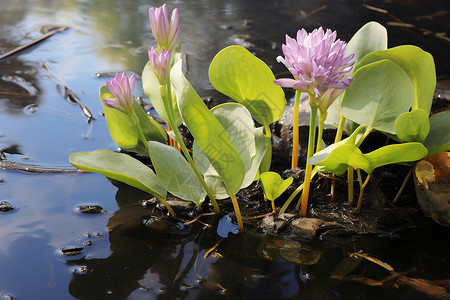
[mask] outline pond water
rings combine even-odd
[[[0,299],[153,299],[380,299],[429,299],[426,295],[410,287],[370,287],[366,284],[334,280],[329,277],[343,260],[348,259],[347,251],[363,250],[370,246],[372,254],[392,265],[395,269],[432,280],[449,280],[448,230],[429,222],[422,231],[405,233],[401,240],[386,240],[377,237],[340,246],[319,244],[294,245],[304,256],[301,261],[292,259],[278,247],[289,241],[267,237],[251,228],[245,233],[222,239],[215,230],[197,223],[182,228],[166,224],[167,232],[150,227],[154,216],[141,203],[150,196],[96,174],[66,173],[36,173],[0,168],[0,202],[6,201],[15,207],[11,212],[0,212]],[[98,96],[98,89],[118,71],[132,71],[140,75],[147,60],[147,49],[154,43],[147,15],[149,7],[162,5],[162,1],[76,0],[1,0],[0,19],[0,54],[39,37],[55,25],[69,28],[30,48],[0,61],[0,147],[2,160],[47,168],[71,168],[67,158],[71,153],[99,149],[117,149],[109,135]],[[435,58],[439,82],[450,78],[449,41],[442,38],[449,35],[447,1],[408,1],[404,5],[386,1],[321,1],[269,1],[178,0],[167,2],[169,9],[180,8],[181,48],[186,60],[188,78],[202,97],[224,98],[213,90],[207,76],[208,63],[221,48],[233,44],[239,44],[248,48],[272,67],[275,73],[284,72],[284,67],[276,62],[286,33],[292,37],[299,28],[311,29],[320,26],[337,30],[339,38],[347,41],[366,22],[376,20],[388,28],[390,46],[414,44],[432,53]],[[354,269],[380,280],[388,274],[385,270],[364,260]],[[64,85],[76,93],[95,119],[89,122],[79,106],[65,98]],[[77,208],[82,205],[100,205],[103,209],[102,213],[89,215],[80,213]],[[144,96],[138,80],[135,96]],[[397,26],[401,21],[414,27]],[[68,248],[71,255],[61,254]],[[44,66],[50,67],[56,78]]]

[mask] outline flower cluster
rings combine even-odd
[[[353,79],[348,77],[347,74],[353,67],[354,61],[351,61],[354,56],[354,53],[345,57],[346,43],[340,40],[336,40],[336,31],[326,30],[326,33],[321,27],[308,34],[304,28],[298,31],[296,40],[286,35],[286,44],[281,45],[285,58],[278,56],[277,61],[282,63],[287,67],[294,77],[294,79],[284,78],[273,81],[282,87],[290,87],[302,92],[308,92],[312,97],[311,105],[319,106],[319,102],[326,101],[326,108],[347,87]]]
[[[170,49],[166,51],[165,52],[164,47],[159,54],[156,49],[153,47],[148,52],[149,59],[150,63],[151,64],[155,74],[157,77],[161,85],[163,85],[166,81],[169,69],[170,69],[171,57],[171,51]]]
[[[114,78],[110,82],[106,81],[107,86],[114,98],[109,98],[101,99],[106,106],[117,109],[125,113],[130,114],[134,112],[133,107],[133,103],[134,99],[132,93],[134,88],[135,82],[135,74],[131,75],[129,79],[125,72],[120,75],[117,72]]]
[[[174,9],[172,13],[170,23],[168,17],[168,13],[166,4],[158,8],[153,7],[149,9],[149,17],[152,30],[154,36],[159,46],[167,50],[174,50],[177,46],[180,32],[179,19],[179,14],[178,9]]]

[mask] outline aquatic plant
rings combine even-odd
[[[308,143],[307,158],[311,157],[314,153],[317,114],[319,110],[319,127],[317,148],[319,151],[324,122],[326,118],[328,108],[332,103],[349,85],[352,79],[346,75],[353,67],[353,53],[345,57],[346,43],[340,40],[336,40],[337,33],[327,29],[326,33],[321,27],[308,34],[304,28],[298,31],[296,40],[286,35],[286,43],[282,47],[285,58],[278,56],[277,61],[283,63],[293,75],[294,79],[283,78],[273,81],[279,86],[292,88],[296,90],[293,117],[293,136],[292,169],[296,168],[298,163],[298,147],[299,143],[298,128],[298,116],[300,92],[307,92],[309,96],[310,114],[310,126]],[[301,215],[306,216],[310,183],[312,170],[312,165],[307,163],[301,203]]]
[[[243,47],[230,45],[216,54],[209,67],[209,78],[215,89],[236,101],[217,105],[209,110],[183,73],[178,41],[180,30],[178,9],[173,10],[170,21],[166,4],[158,8],[150,8],[149,17],[153,33],[158,44],[157,48],[151,47],[148,52],[149,60],[143,69],[142,80],[144,91],[159,115],[167,124],[166,130],[142,109],[132,95],[136,75],[118,74],[100,88],[100,96],[111,136],[122,150],[151,158],[153,169],[127,154],[104,150],[71,154],[69,161],[76,167],[91,172],[97,172],[135,187],[154,195],[167,209],[172,216],[177,216],[166,200],[167,193],[194,203],[200,208],[207,195],[216,213],[220,211],[217,201],[229,197],[232,201],[240,231],[244,228],[236,193],[259,179],[266,198],[272,202],[273,213],[276,209],[274,202],[292,183],[293,179],[282,180],[279,174],[269,171],[272,157],[271,130],[270,125],[281,118],[286,104],[282,87],[295,89],[292,169],[298,165],[298,105],[301,91],[308,93],[311,110],[307,162],[304,182],[291,195],[281,209],[281,214],[303,188],[303,194],[296,207],[301,206],[301,215],[306,216],[310,181],[319,172],[331,172],[339,176],[348,171],[349,191],[353,196],[353,169],[357,167],[360,186],[360,195],[357,208],[361,206],[363,192],[374,169],[387,164],[416,161],[436,151],[447,151],[450,141],[441,142],[434,136],[440,134],[445,125],[437,118],[438,122],[429,122],[430,101],[435,83],[434,65],[431,55],[416,47],[406,45],[388,50],[384,27],[374,22],[364,25],[347,44],[336,39],[337,33],[319,28],[308,34],[304,29],[298,31],[296,40],[286,36],[286,43],[282,49],[285,56],[276,59],[287,67],[295,78],[276,79],[267,65]],[[403,143],[381,147],[365,155],[359,147],[372,130],[380,131]],[[338,127],[335,143],[321,150],[324,121]],[[192,149],[187,149],[179,129],[180,124],[185,125],[194,138]],[[317,147],[315,140],[317,117],[319,117]],[[364,182],[359,170],[364,170],[368,174]],[[348,138],[341,140],[343,132],[349,134]],[[255,121],[263,126],[256,128]]]

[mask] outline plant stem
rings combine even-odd
[[[316,151],[314,152],[319,152],[321,149],[321,144],[323,132],[324,123],[326,116],[327,112],[323,113],[319,110],[319,118],[318,131],[317,142]]]
[[[337,130],[335,138],[334,143],[341,141],[345,123],[346,118],[341,113],[340,116],[339,124]],[[335,187],[336,183],[335,179],[332,179],[331,184],[330,192],[332,201],[334,201],[335,197]]]
[[[346,118],[341,113],[340,115],[340,119],[338,127],[335,138],[334,143],[341,141],[344,128]]]
[[[413,169],[412,167],[406,176],[402,184],[402,185],[399,190],[393,201],[393,205],[394,204],[397,202],[406,186],[407,183],[413,172],[414,167]]]
[[[348,203],[350,207],[353,206],[353,190],[354,192],[353,185],[353,178],[354,172],[353,167],[349,166],[348,167],[348,172],[347,170],[348,176]]]
[[[369,181],[371,177],[371,173],[370,175],[369,173],[366,179],[361,187],[358,201],[357,208],[355,209],[360,210],[362,202],[363,194],[364,194],[364,190]]]
[[[275,201],[271,201],[272,208],[273,212],[273,214],[277,214],[276,213]]]
[[[172,110],[171,84],[169,80],[166,84],[166,101],[163,101],[167,116],[170,124],[175,135],[177,141],[183,153],[197,177],[207,193],[213,206],[216,213],[220,213],[220,209],[215,199],[214,195],[206,183],[202,175],[195,164],[189,152],[184,143],[180,133],[175,123]]]
[[[279,212],[279,215],[283,214],[292,201],[297,195],[297,194],[303,190],[303,182],[290,196],[283,205]],[[311,176],[311,180],[318,172],[318,168],[316,165],[313,170]],[[298,207],[295,209],[298,210]]]
[[[176,214],[172,208],[164,198],[157,198],[168,210],[171,215],[175,218],[177,218]]]
[[[236,215],[236,216],[238,223],[239,229],[241,232],[244,231],[243,223],[242,218],[240,211],[238,202],[235,194],[233,194],[229,193],[231,194],[230,197],[232,200],[233,205]]]
[[[293,131],[292,150],[292,154],[291,169],[294,169],[298,167],[298,161],[299,139],[299,134],[298,117],[299,113],[300,97],[301,92],[300,92],[296,90],[295,97],[293,115]]]
[[[356,169],[358,178],[358,180],[360,187],[360,189],[363,183],[360,169]]]
[[[316,124],[318,107],[312,105],[310,113],[310,120],[309,135],[307,155],[307,160],[313,155],[315,140]],[[305,178],[303,191],[301,199],[301,216],[305,217],[307,212],[309,192],[311,180],[312,165],[307,162],[306,167]]]

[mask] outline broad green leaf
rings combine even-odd
[[[412,142],[410,143],[397,144],[389,145],[385,146],[364,155],[371,163],[371,168],[370,173],[376,168],[386,165],[391,164],[405,162],[412,162],[417,161],[425,157],[428,153],[427,149],[420,143],[416,142]]]
[[[424,146],[429,150],[428,156],[441,152],[450,151],[450,111],[445,111],[432,115],[429,120],[430,122],[430,131],[427,137],[424,142]]]
[[[146,95],[161,118],[167,122],[168,120],[163,101],[163,97],[161,93],[161,87],[159,82],[152,68],[150,61],[145,65],[142,75],[142,79],[143,89]],[[176,100],[175,94],[172,92],[172,103],[175,121],[178,128],[182,123],[182,119],[179,112],[178,107]],[[165,90],[164,86],[162,90]]]
[[[255,128],[254,132],[255,136],[256,154],[252,161],[251,169],[247,171],[241,188],[247,187],[254,181],[258,179],[260,170],[261,170],[262,164],[267,152],[271,153],[271,149],[269,151],[269,147],[271,148],[271,139],[265,135],[263,131],[263,127],[258,127],[260,128]],[[270,164],[269,167],[270,169]]]
[[[342,114],[347,118],[359,124],[368,126],[368,130],[375,129],[381,131],[395,134],[395,121],[400,114],[408,111],[414,98],[414,92],[413,87],[405,71],[396,64],[389,60],[381,60],[362,67],[353,74],[354,82],[345,90],[341,106]]]
[[[260,139],[264,138],[266,145],[266,150],[264,156],[261,161],[259,169],[259,173],[263,173],[269,171],[271,166],[272,158],[272,146],[271,137],[264,135],[265,136]]]
[[[256,176],[258,168],[262,158],[261,153],[257,153],[255,135],[256,133],[252,117],[246,108],[242,105],[238,103],[224,103],[211,109],[212,113],[224,128],[238,151],[244,163],[245,171],[245,176],[240,188],[245,188],[251,184]],[[220,177],[209,162],[205,154],[195,141],[193,149],[194,160],[200,171],[205,175],[207,183],[216,194],[217,198],[222,199],[228,197],[227,190]],[[255,165],[256,154],[259,154],[258,158],[259,162],[257,167]],[[262,127],[258,132],[262,134]],[[260,143],[261,138],[257,141]]]
[[[362,169],[366,171],[371,170],[371,166],[370,161],[367,160],[359,149],[355,145],[351,144],[340,144],[331,151],[325,158],[314,156],[309,159],[307,163],[321,166],[325,166],[325,169],[329,172],[334,174],[338,176],[344,174],[348,166],[353,166],[351,167]]]
[[[319,164],[323,161],[333,152],[333,150],[343,145],[356,145],[358,141],[362,134],[359,132],[367,126],[361,125],[348,137],[345,139],[331,145],[324,149],[314,154],[307,162],[314,165],[319,165],[323,166],[321,172],[328,172],[336,174],[341,175],[347,171],[348,165],[344,163],[338,165],[329,170],[327,165]]]
[[[345,171],[344,166],[350,166],[361,169],[370,174],[372,173],[375,168],[385,165],[403,162],[408,162],[420,160],[427,155],[428,151],[421,143],[414,142],[410,143],[398,144],[385,146],[367,154],[363,154],[355,145],[347,144],[342,144],[337,147],[324,159],[320,161],[317,158],[313,159],[314,156],[308,160],[309,163],[327,167],[325,168],[337,175],[342,175]]]
[[[397,119],[395,123],[395,129],[397,137],[403,142],[419,142],[423,143],[427,136],[430,130],[430,124],[428,114],[424,110],[420,109],[415,109],[410,112],[406,112],[400,115]]]
[[[209,78],[215,89],[247,107],[255,120],[266,127],[272,123],[280,119],[284,110],[286,102],[284,93],[281,87],[272,82],[275,78],[270,68],[262,61],[256,57],[243,47],[234,45],[223,49],[214,57],[209,68]]]
[[[222,179],[230,193],[235,194],[239,190],[245,175],[245,167],[238,151],[225,130],[220,123],[209,110],[196,92],[184,76],[182,72],[181,60],[171,69],[171,81],[175,89],[180,112],[186,125],[200,147],[208,158],[209,161]]]
[[[180,152],[173,147],[158,142],[148,141],[150,157],[153,165],[156,171],[159,180],[171,194],[185,200],[192,201],[199,205],[203,202],[206,196],[206,192],[194,172],[192,168]]]
[[[108,150],[100,149],[89,152],[80,152],[72,154],[69,158],[70,163],[76,167],[82,170],[99,173],[112,179],[117,180],[144,191],[149,193],[161,199],[165,199],[167,191],[165,187],[161,184],[152,170],[138,160],[133,158],[126,154],[114,152]]]
[[[361,61],[355,68],[355,72],[366,65],[385,59],[389,59],[403,69],[408,76],[414,88],[414,101],[412,104],[412,109],[421,109],[429,114],[431,109],[432,102],[436,85],[436,73],[434,60],[431,54],[422,50],[418,47],[410,45],[404,45],[389,49],[373,52],[364,57]]]
[[[293,181],[293,177],[290,177],[285,180],[283,180],[279,174],[275,172],[269,171],[270,172],[265,172],[261,174],[260,178],[260,182],[265,195],[268,200],[273,201],[280,197],[283,192],[291,185]]]
[[[135,127],[129,115],[115,109],[108,107],[102,103],[103,108],[109,131],[111,136],[118,146],[123,150],[138,153],[142,155],[148,156],[148,151],[146,145],[146,140],[154,140],[162,142],[167,142],[167,136],[163,128],[156,121],[146,114],[146,113],[138,103],[134,101],[133,106],[139,121],[139,125],[144,135],[142,138],[137,127]],[[109,98],[113,97],[106,86],[107,85],[100,86],[100,99]]]
[[[355,54],[353,59],[355,62],[354,66],[356,66],[363,57],[374,51],[387,49],[387,40],[388,40],[386,28],[377,22],[372,21],[367,23],[357,31],[348,43],[346,48],[345,55]],[[341,110],[340,109],[342,99],[342,95],[335,100],[329,108],[327,118],[325,122],[338,128]],[[346,120],[346,128],[351,127],[351,121]],[[344,130],[347,134],[351,134],[352,129]],[[350,75],[351,78],[355,69],[353,69]]]
[[[264,157],[268,146],[267,141],[267,136],[263,132],[263,128],[259,127],[254,130],[256,149],[256,154],[252,160],[250,169],[246,171],[244,179],[241,186],[241,189],[248,187],[252,182],[258,179],[259,168]],[[208,185],[213,190],[215,194],[218,199],[223,199],[228,197],[226,187],[216,172],[211,172],[211,168],[210,164],[209,167],[204,168],[203,171],[205,175],[205,180]],[[196,159],[196,164],[201,166],[201,163],[197,164],[197,160],[198,161],[204,162],[204,153],[202,156],[201,152],[202,152],[198,145],[194,144],[194,159]]]

